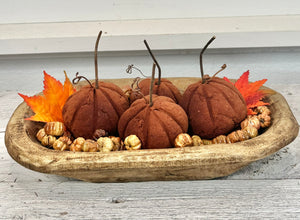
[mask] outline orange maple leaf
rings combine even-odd
[[[224,78],[226,81],[231,82],[240,92],[245,100],[247,107],[248,115],[256,114],[252,109],[258,106],[268,105],[270,104],[263,101],[262,102],[262,98],[271,93],[271,90],[266,90],[260,89],[263,84],[268,80],[266,79],[261,80],[251,83],[249,83],[249,70],[242,74],[242,76],[234,83],[232,83],[229,79],[225,77]]]
[[[64,85],[53,77],[48,74],[44,70],[44,86],[43,95],[36,95],[31,97],[18,93],[32,110],[36,114],[24,120],[38,121],[45,122],[58,121],[63,122],[62,111],[64,105],[69,96],[75,92],[72,84],[67,76],[65,71],[65,80]]]

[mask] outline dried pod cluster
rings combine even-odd
[[[246,119],[242,121],[240,125],[242,129],[251,126],[249,127],[253,127],[257,129],[258,131],[260,128],[260,122],[258,118],[259,117],[257,117],[253,115],[248,115]]]
[[[37,132],[36,136],[43,146],[46,146],[53,147],[59,136],[62,136],[67,137],[68,135],[68,133],[63,123],[61,122],[47,122],[44,127]],[[56,147],[58,144],[55,145],[55,146]]]
[[[61,126],[60,122],[47,122],[44,127],[37,132],[36,136],[42,145],[60,151],[86,152],[103,152],[118,151],[126,149],[129,150],[136,150],[141,149],[141,142],[139,138],[135,135],[131,135],[125,139],[124,144],[120,137],[112,136],[107,136],[107,132],[103,130],[98,130],[95,135],[100,136],[93,139],[86,139],[82,137],[79,137],[73,140],[70,134],[66,129],[64,132],[59,132],[54,129],[44,129],[50,127],[59,129]],[[62,136],[54,136],[49,133],[55,134],[59,134]]]
[[[61,151],[69,150],[70,148],[70,146],[72,143],[71,139],[65,136],[61,136],[63,137],[59,137],[54,143],[52,147],[53,147],[53,149]]]
[[[56,141],[56,137],[55,137],[51,135],[49,135],[46,133],[44,128],[43,128],[39,130],[36,136],[39,141],[40,141],[43,146],[53,146],[54,142]]]
[[[61,122],[47,122],[44,127],[37,132],[36,136],[42,145],[61,151],[66,151],[68,150],[76,152],[106,152],[124,150],[138,150],[144,148],[146,148],[142,140],[135,134],[124,136],[124,143],[120,137],[112,136],[108,136],[107,132],[103,130],[96,130],[94,134],[94,140],[81,137],[79,137],[72,141],[72,137]],[[197,135],[190,136],[189,134],[182,132],[175,137],[173,144],[169,144],[177,148],[193,146],[228,143],[234,143],[247,140],[255,137],[259,134],[259,130],[271,126],[271,112],[267,106],[255,107],[254,111],[258,115],[248,115],[240,124],[240,129],[233,131],[227,135],[220,135],[210,140],[208,139],[203,139]],[[172,100],[164,96],[163,99]],[[145,101],[145,100],[142,99],[138,102]],[[155,146],[160,146],[158,142]],[[167,109],[163,108],[164,112]],[[134,129],[130,130],[134,132]],[[159,142],[161,139],[157,139]]]
[[[258,119],[260,123],[260,126],[263,128],[269,127],[271,124],[271,111],[266,107],[268,106],[260,106],[256,108],[256,112],[258,113]]]
[[[79,152],[96,152],[98,151],[98,147],[96,141],[89,139],[84,140],[86,139],[79,137],[74,140],[70,147],[70,151]]]
[[[187,133],[180,133],[176,138],[174,142],[174,146],[177,148],[189,147],[194,146],[199,146],[204,145],[204,141],[206,140],[202,140],[199,136],[195,135],[192,136],[192,137]]]
[[[271,124],[271,111],[265,106],[261,106],[254,109],[257,115],[250,115],[244,120],[240,124],[241,129],[234,131],[227,135],[220,135],[216,137],[211,140],[205,139],[201,139],[199,136],[195,135],[191,137],[187,133],[182,133],[177,136],[174,144],[176,147],[195,146],[215,144],[227,144],[239,142],[247,140],[256,137],[259,133],[259,129],[269,127]],[[189,139],[194,140],[191,145]]]

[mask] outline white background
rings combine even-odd
[[[0,15],[0,23],[21,23],[44,22],[88,21],[126,20],[147,19],[174,18],[188,18],[211,17],[253,16],[284,15],[291,15],[300,14],[300,2],[297,0],[287,0],[283,1],[275,0],[253,0],[249,1],[241,0],[174,0],[89,0],[82,1],[74,0],[46,0],[42,1],[38,0],[1,0]]]
[[[99,65],[100,77],[105,78],[113,78],[136,77],[137,75],[128,76],[125,72],[127,65],[134,64],[149,75],[152,61],[145,50],[142,40],[147,39],[161,65],[164,77],[185,76],[200,76],[198,57],[201,48],[212,35],[218,36],[205,55],[204,68],[206,73],[213,74],[224,62],[228,65],[227,69],[219,75],[236,78],[249,68],[251,80],[268,78],[267,84],[294,83],[300,83],[300,1],[293,0],[287,1],[256,0],[248,1],[229,0],[225,1],[192,0],[140,1],[136,0],[118,1],[74,1],[2,0],[0,10],[0,89],[5,90],[42,90],[42,84],[33,84],[32,79],[40,78],[42,83],[43,69],[60,80],[64,79],[63,70],[66,70],[71,79],[77,71],[89,78],[94,78],[93,54],[94,44],[99,29],[103,29],[104,33],[99,47],[100,51]]]

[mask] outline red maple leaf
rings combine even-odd
[[[43,95],[37,95],[30,97],[19,93],[19,94],[33,111],[36,114],[24,120],[38,121],[45,122],[58,121],[63,122],[62,109],[66,101],[71,94],[75,92],[72,84],[69,79],[65,72],[65,80],[64,85],[48,74],[44,70],[44,86]]]
[[[247,105],[248,115],[256,114],[252,109],[258,106],[268,105],[270,104],[263,101],[262,100],[266,95],[271,93],[271,90],[260,89],[263,84],[268,80],[266,79],[261,80],[251,83],[249,83],[249,70],[244,73],[241,76],[234,84],[228,78],[224,77],[224,80],[231,82],[240,92],[244,98]]]

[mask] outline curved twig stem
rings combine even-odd
[[[203,78],[204,74],[203,67],[202,56],[205,51],[210,44],[211,44],[213,40],[215,40],[216,37],[214,35],[207,43],[201,51],[200,56],[200,60],[199,58],[200,62],[200,69],[201,73],[202,83],[205,83],[204,76]]]
[[[145,101],[147,104],[148,102],[148,101],[143,93],[142,94],[139,90],[135,91],[140,94]]]
[[[78,76],[79,74],[77,71],[76,76],[72,81],[73,84],[78,84],[81,79],[85,79],[89,84],[92,88],[94,86],[92,84],[86,77],[82,76]]]
[[[97,63],[98,59],[97,61],[98,45],[100,40],[101,34],[102,36],[102,31],[100,31],[97,38],[95,46],[94,56],[95,68],[95,88],[97,89],[99,88],[98,81],[98,61]]]
[[[158,69],[158,80],[157,85],[160,85],[161,79],[161,69],[159,64],[153,54],[146,40],[144,40],[144,44],[146,45],[148,51],[152,58]]]
[[[152,74],[150,87],[149,96],[149,106],[151,107],[153,104],[152,100],[153,88],[155,79],[154,75],[155,77],[155,71],[156,65],[157,64],[153,63],[152,70]]]
[[[135,64],[131,64],[130,66],[129,64],[126,70],[126,73],[131,74],[132,74],[132,69],[134,69],[138,71],[143,77],[147,78],[149,76],[144,75],[142,71],[136,67],[133,65]]]
[[[136,90],[140,90],[139,83],[139,81],[142,79],[140,77],[136,77],[133,81],[133,83],[131,85],[131,89],[135,89],[133,88],[136,83]]]
[[[212,77],[210,77],[204,81],[207,83],[212,80],[212,79],[216,77],[217,74],[224,70],[227,66],[228,65],[224,64],[220,67],[222,68],[216,72]]]
[[[220,67],[222,68],[216,72],[212,77],[213,78],[219,73],[224,70],[227,66],[228,65],[224,64]]]

